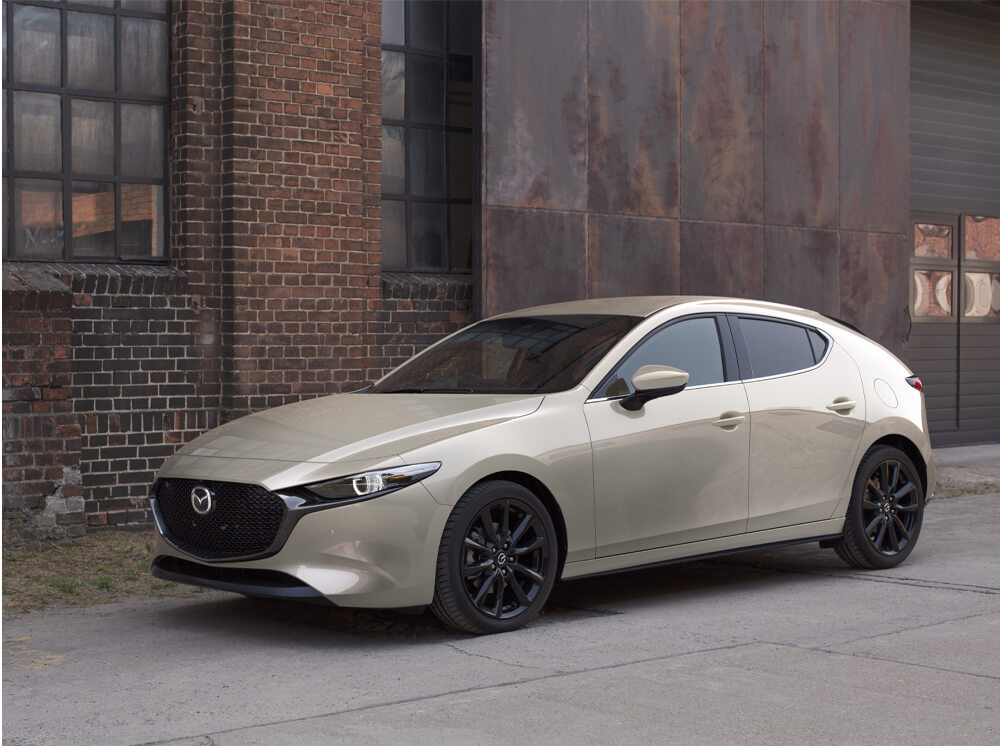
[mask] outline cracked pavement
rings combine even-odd
[[[130,744],[419,743],[466,743],[506,738],[545,743],[813,743],[820,742],[997,743],[1000,733],[1000,494],[967,495],[931,502],[917,548],[906,563],[894,570],[866,573],[844,566],[833,553],[811,544],[565,583],[558,585],[547,612],[525,630],[487,638],[446,633],[429,614],[409,616],[251,600],[213,592],[186,599],[143,599],[82,609],[52,609],[5,621],[3,741],[10,744]]]

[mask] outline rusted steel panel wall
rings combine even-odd
[[[589,132],[588,159],[589,209],[596,211],[660,217],[678,216],[678,98],[679,4],[675,1],[651,2],[616,2],[612,0],[590,2],[589,23]]]
[[[766,127],[764,139],[764,222],[770,224],[836,228],[839,215],[838,22],[837,4],[831,0],[817,2],[773,1],[764,3],[764,103]]]
[[[588,297],[610,297],[628,295],[646,295],[675,294],[679,292],[679,262],[678,221],[671,220],[643,218],[615,215],[593,215],[589,216],[588,235]]]
[[[585,210],[587,206],[586,186],[587,96],[587,4],[574,2],[488,2],[485,6],[485,170],[486,178],[484,194],[486,204],[539,208]]]
[[[908,148],[909,64],[909,8],[905,5],[851,1],[840,3],[840,182],[841,228],[849,230],[906,233],[909,219],[909,152]]]
[[[762,217],[763,191],[762,6],[760,0],[741,2],[681,2],[681,68],[683,72],[681,94],[681,217],[695,219],[761,223]]]
[[[540,210],[525,210],[502,208],[486,208],[484,217],[486,245],[491,248],[484,256],[483,270],[485,297],[491,302],[488,313],[498,313],[541,303],[586,298],[586,266],[584,255],[586,244],[586,214]]]
[[[841,317],[857,326],[898,355],[903,354],[906,319],[904,308],[908,301],[908,243],[905,235],[882,234],[840,231],[840,263]]]
[[[770,300],[809,308],[836,316],[840,313],[839,254],[839,237],[837,231],[781,227],[765,227],[763,261],[764,297]]]
[[[680,221],[680,292],[684,294],[732,296],[763,299],[763,248],[762,227],[752,225]]]
[[[485,7],[484,100],[484,222],[481,293],[484,313],[561,299],[644,293],[699,293],[767,298],[840,314],[896,349],[902,345],[902,312],[908,290],[905,254],[909,187],[907,169],[908,3],[714,1],[518,3],[487,0]],[[856,231],[843,241],[841,230]]]

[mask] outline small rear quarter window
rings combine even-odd
[[[818,363],[823,359],[828,343],[825,337],[814,330],[810,329],[807,332],[813,353],[815,362]]]

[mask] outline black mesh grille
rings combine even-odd
[[[204,559],[222,559],[259,555],[267,551],[275,541],[286,511],[285,503],[279,496],[259,486],[215,481],[179,479],[164,479],[157,482],[154,492],[161,519],[165,525],[168,539],[183,551]],[[200,485],[212,490],[213,509],[206,515],[199,515],[193,508],[191,495],[193,488]]]

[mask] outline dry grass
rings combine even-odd
[[[69,545],[44,544],[39,546],[3,550],[3,570],[2,605],[4,615],[23,613],[53,605],[85,606],[116,601],[129,596],[179,597],[197,594],[199,589],[159,580],[151,575],[149,568],[154,540],[152,530],[139,532],[107,530],[87,535],[83,542]]]

